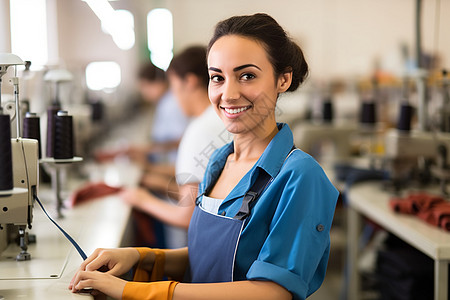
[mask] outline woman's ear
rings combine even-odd
[[[186,83],[188,88],[191,90],[196,89],[199,84],[199,79],[195,74],[191,73],[187,73],[185,76],[184,80]]]
[[[290,86],[292,81],[292,72],[287,72],[280,74],[278,78],[278,82],[277,90],[278,88],[278,93],[282,93],[286,91]]]

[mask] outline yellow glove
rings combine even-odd
[[[157,282],[144,283],[142,282],[128,282],[125,286],[122,296],[122,300],[172,300],[174,290],[178,282],[174,281],[159,281]]]
[[[165,250],[161,249],[157,249],[145,248],[136,248],[140,254],[140,258],[134,275],[133,281],[139,281],[143,282],[154,281],[162,280],[164,275],[165,254]],[[144,260],[147,255],[151,255],[153,253],[155,256],[154,264],[150,275],[147,270],[143,269],[142,266]]]

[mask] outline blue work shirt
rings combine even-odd
[[[262,168],[272,177],[272,181],[256,202],[241,234],[235,260],[234,280],[257,280],[272,281],[282,286],[292,293],[294,299],[304,299],[318,289],[322,283],[325,275],[330,249],[330,240],[329,233],[339,192],[331,183],[318,163],[311,156],[300,150],[295,150],[288,156],[293,146],[293,135],[287,124],[278,124],[279,131],[269,144],[259,159],[249,172],[244,176],[220,205],[218,214],[234,217],[240,209],[244,195],[254,183]],[[202,183],[199,188],[200,195],[216,181],[225,165],[227,158],[234,151],[233,142],[217,150],[211,157]]]

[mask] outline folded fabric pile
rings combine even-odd
[[[70,197],[70,202],[72,207],[88,201],[110,195],[115,194],[121,191],[123,189],[120,187],[114,187],[110,186],[103,182],[98,182],[94,183],[90,182],[74,192]]]
[[[392,198],[390,201],[390,206],[395,212],[414,215],[430,224],[444,229],[450,232],[450,203],[441,196],[424,193],[415,193],[403,198]]]

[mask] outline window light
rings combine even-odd
[[[10,0],[10,7],[11,35],[11,44],[12,52],[22,58],[22,59],[31,61],[33,65],[44,65],[48,63],[48,48],[47,25],[46,0]]]
[[[89,64],[86,68],[86,81],[87,87],[91,90],[102,90],[108,92],[113,90],[120,84],[121,80],[121,69],[119,65],[115,62],[109,61],[105,61],[101,62],[93,62]]]
[[[106,0],[84,0],[101,21],[102,30],[112,36],[113,40],[120,49],[127,50],[133,47],[135,43],[134,22],[134,18],[131,12],[124,10],[114,10],[110,3]]]
[[[166,70],[173,56],[173,24],[172,13],[168,9],[162,8],[157,8],[149,12],[147,16],[148,49],[150,50],[150,58],[155,65],[165,70]]]

